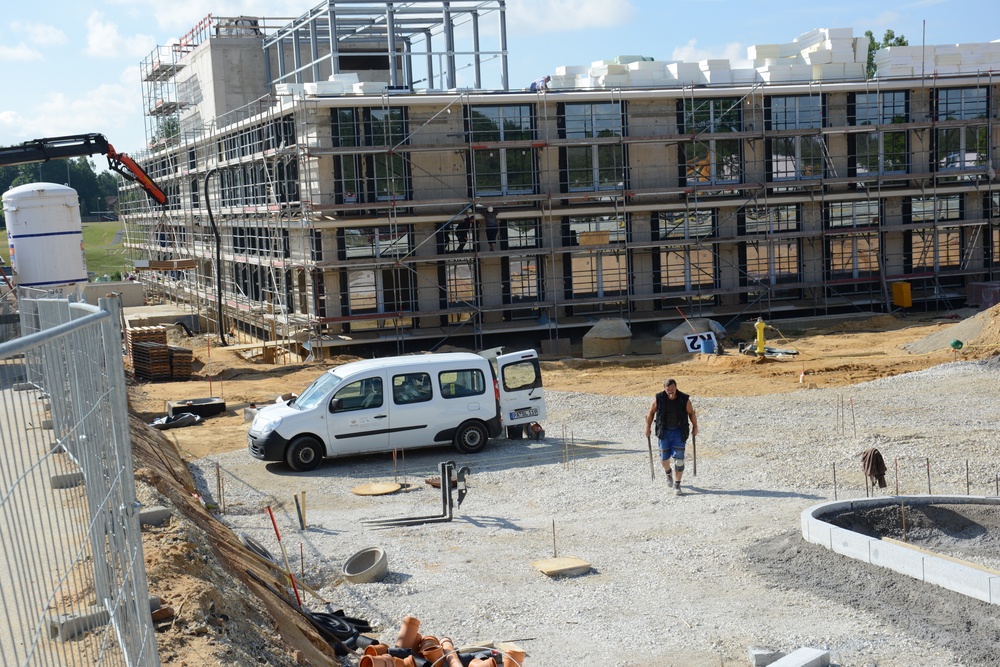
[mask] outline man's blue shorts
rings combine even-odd
[[[683,460],[685,451],[685,441],[682,436],[682,431],[678,428],[673,429],[665,429],[663,437],[658,439],[661,461],[666,461],[671,458]]]

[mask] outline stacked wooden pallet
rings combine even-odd
[[[165,327],[157,325],[158,326],[133,327],[127,328],[125,332],[126,342],[126,349],[129,355],[133,355],[133,343],[141,342],[156,343],[166,346],[167,342],[167,332]]]
[[[190,378],[193,370],[193,351],[184,347],[174,346],[168,346],[171,371],[171,378],[175,380],[186,380]]]
[[[134,374],[137,379],[154,380],[171,379],[171,370],[170,351],[167,345],[162,343],[133,341],[131,345]]]

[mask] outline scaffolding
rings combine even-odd
[[[151,150],[142,163],[169,195],[167,210],[153,210],[143,198],[124,195],[127,244],[133,255],[149,293],[204,313],[213,327],[317,350],[371,344],[430,347],[456,343],[482,348],[511,336],[562,338],[580,335],[600,317],[621,317],[634,326],[662,329],[686,314],[736,322],[747,318],[892,311],[891,283],[908,282],[919,308],[961,303],[966,283],[996,279],[1000,269],[1000,206],[994,168],[997,88],[990,75],[855,82],[557,91],[412,90],[414,69],[406,66],[396,87],[386,69],[380,94],[325,94],[296,89],[266,95],[195,126],[196,110],[180,107],[177,141]],[[276,67],[260,74],[276,87],[335,71],[332,54],[370,56],[373,39],[384,40],[382,65],[406,64],[384,30],[404,20],[388,9],[371,14],[366,23],[330,3],[272,32],[262,19],[240,19],[244,28]],[[195,45],[171,66],[176,78],[155,83],[180,86],[204,42],[226,35],[216,18],[185,43]],[[946,110],[952,89],[972,107]],[[443,3],[413,4],[439,18]],[[308,54],[287,67],[277,53]],[[337,48],[312,48],[333,34]],[[351,44],[347,26],[352,24],[361,41]]]

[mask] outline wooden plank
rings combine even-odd
[[[199,262],[194,259],[177,259],[173,260],[135,260],[134,265],[134,269],[138,271],[147,270],[180,270],[197,268]]]
[[[532,562],[532,565],[541,572],[549,576],[575,576],[584,574],[591,569],[591,564],[577,557],[569,556],[571,557],[559,557],[541,560]]]

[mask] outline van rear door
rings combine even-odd
[[[543,420],[547,417],[538,356],[536,350],[525,350],[518,352],[496,356],[497,372],[501,409],[504,426],[523,424]]]

